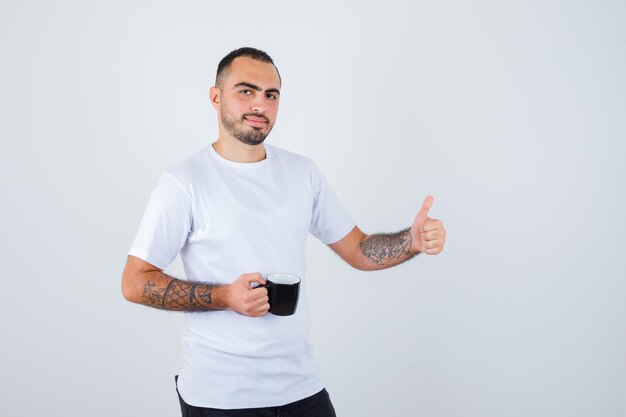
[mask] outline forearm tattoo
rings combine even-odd
[[[410,227],[397,233],[389,234],[377,234],[368,236],[360,245],[360,249],[363,255],[369,260],[379,265],[384,265],[395,259],[401,262],[409,259],[416,254],[410,252],[412,237],[410,233]]]
[[[142,297],[142,303],[148,306],[167,310],[184,311],[203,311],[216,309],[212,304],[211,294],[213,287],[212,285],[193,282],[189,282],[173,278],[169,283],[166,288],[160,287],[155,283],[151,281],[145,282]]]

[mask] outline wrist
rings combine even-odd
[[[416,244],[416,237],[414,233],[413,228],[406,229],[410,235],[411,243],[408,249],[408,254],[412,256],[414,256],[420,253],[421,252],[418,248]]]
[[[213,306],[217,309],[230,309],[229,284],[223,285],[215,285],[212,290],[212,302]]]

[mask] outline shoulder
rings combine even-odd
[[[268,145],[276,158],[292,172],[299,175],[304,176],[310,180],[313,180],[321,174],[318,168],[312,158],[279,148],[274,146]]]
[[[211,162],[211,158],[207,158],[208,154],[208,148],[204,147],[185,159],[175,164],[163,172],[160,178],[160,182],[176,183],[190,198],[193,196],[194,185],[199,181],[207,177],[206,171]]]
[[[266,145],[270,152],[272,152],[272,157],[279,161],[282,166],[290,173],[292,178],[299,178],[302,182],[313,186],[321,174],[311,157],[304,156],[272,145]]]
[[[287,163],[294,165],[300,166],[307,167],[313,164],[311,158],[298,154],[276,146],[272,145],[266,144],[266,149],[271,152],[272,156],[282,162]]]
[[[272,147],[271,150],[276,151],[275,154],[281,157],[276,159],[283,159],[288,162],[281,161],[290,173],[292,178],[297,178],[312,191],[316,195],[326,186],[327,182],[326,178],[322,172],[315,163],[312,158],[304,156],[276,147]]]
[[[211,163],[211,158],[207,157],[209,156],[207,148],[205,147],[197,151],[187,158],[179,162],[167,169],[164,173],[164,175],[172,176],[182,184],[192,183],[197,180],[206,169],[207,165]]]

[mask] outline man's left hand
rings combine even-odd
[[[445,241],[446,230],[444,229],[442,221],[428,217],[428,213],[433,203],[433,196],[427,196],[424,201],[421,209],[417,215],[410,230],[412,238],[411,251],[416,252],[422,252],[431,255],[437,255],[442,251]]]

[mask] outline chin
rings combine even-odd
[[[245,144],[253,146],[262,144],[265,141],[266,137],[264,137],[261,139],[260,140],[247,138],[245,137],[237,137],[238,140]]]

